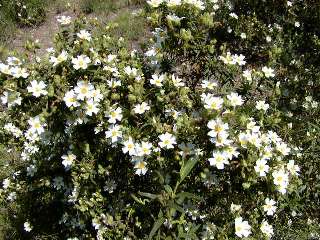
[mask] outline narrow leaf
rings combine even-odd
[[[189,160],[188,160],[186,164],[181,168],[180,173],[180,182],[181,182],[186,178],[193,168],[198,161],[197,159],[191,159]]]

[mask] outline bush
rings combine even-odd
[[[64,26],[55,39],[56,49],[45,58],[34,63],[11,58],[1,65],[0,81],[3,91],[2,101],[6,109],[0,118],[3,131],[0,136],[11,152],[19,154],[22,160],[17,166],[8,166],[2,183],[1,202],[16,211],[9,218],[15,229],[17,239],[145,239],[234,239],[238,237],[248,237],[252,239],[284,238],[283,226],[289,227],[293,218],[300,216],[299,202],[316,197],[315,192],[305,189],[308,175],[296,164],[309,155],[303,146],[295,141],[299,137],[288,126],[293,114],[284,109],[287,103],[283,94],[289,85],[279,82],[284,76],[277,46],[261,45],[246,33],[249,43],[228,33],[228,24],[237,15],[231,15],[228,5],[211,1],[202,5],[202,1],[169,2],[178,4],[170,7],[158,0],[149,0],[147,10],[155,27],[153,45],[144,52],[126,50],[124,40],[112,37],[113,28],[100,26],[95,22],[87,23],[82,19],[76,20],[72,26]],[[238,25],[248,26],[254,20],[243,18]],[[257,24],[263,33],[265,19]],[[282,33],[273,32],[280,39],[284,39]],[[248,8],[261,6],[248,2]],[[311,196],[299,196],[307,190]],[[316,231],[311,222],[307,229]],[[234,20],[232,29],[240,28]],[[315,142],[310,133],[310,137],[303,140]],[[210,9],[217,9],[214,15]],[[311,112],[303,111],[309,117]]]

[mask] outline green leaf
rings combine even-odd
[[[159,195],[149,193],[141,192],[139,190],[138,194],[145,197],[149,198],[153,200],[159,197],[157,196]]]
[[[189,174],[195,165],[198,161],[198,159],[191,159],[181,168],[180,173],[180,182],[182,182]]]
[[[149,239],[153,239],[152,238],[156,233],[163,223],[164,223],[165,219],[162,215],[161,211],[159,214],[159,218],[158,219],[154,224],[152,229],[149,235]]]
[[[164,187],[167,193],[172,194],[173,192],[172,188],[168,185],[164,185]]]
[[[144,205],[146,204],[144,203],[151,201],[147,199],[142,200],[142,199],[137,197],[133,194],[131,194],[131,196],[136,202],[141,204]]]

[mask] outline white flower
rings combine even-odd
[[[0,63],[0,72],[4,73],[2,74],[10,75],[11,73],[10,66],[2,63]]]
[[[227,99],[230,101],[230,105],[234,107],[237,106],[239,106],[243,104],[243,100],[241,96],[237,95],[239,94],[237,93],[232,92],[231,94],[227,95]]]
[[[9,178],[5,178],[7,179],[4,179],[2,183],[3,187],[3,189],[8,189],[10,185],[11,182]]]
[[[81,39],[89,41],[91,41],[91,34],[86,30],[80,30],[79,34],[78,32],[77,35],[80,39]]]
[[[7,61],[8,65],[13,66],[18,66],[22,64],[21,60],[13,56],[9,56],[7,59]]]
[[[172,73],[171,79],[174,85],[174,86],[178,88],[178,87],[182,87],[185,86],[185,85],[182,79],[178,77],[177,77],[173,74]]]
[[[213,81],[203,80],[201,84],[201,87],[205,89],[209,89],[212,90],[216,87],[218,86],[217,82]]]
[[[233,56],[232,57],[235,63],[241,66],[245,65],[246,63],[245,59],[244,61],[245,57],[245,56],[241,54],[239,55],[236,54]]]
[[[8,123],[4,125],[4,130],[5,130],[10,133],[11,133],[17,138],[21,136],[22,135],[22,131],[11,123]]]
[[[227,155],[224,152],[216,151],[214,152],[213,153],[213,157],[208,159],[211,166],[214,166],[221,170],[222,169],[224,169],[224,165],[228,165],[229,163]]]
[[[248,237],[251,233],[251,227],[248,223],[248,221],[243,221],[242,217],[239,217],[235,219],[235,234],[239,237]]]
[[[220,57],[218,58],[226,64],[232,65],[236,64],[235,58],[232,56],[230,52],[227,52],[227,53],[226,57],[222,56],[218,56]]]
[[[91,116],[92,116],[93,113],[96,114],[98,113],[100,109],[98,107],[99,104],[95,101],[92,99],[90,99],[86,101],[86,107],[85,105],[86,111],[86,115]]]
[[[246,33],[241,33],[240,36],[242,39],[246,39],[247,35],[246,37]]]
[[[294,23],[295,27],[300,27],[300,22],[297,21]]]
[[[273,39],[269,36],[266,36],[266,40],[267,42],[271,42],[272,40]]]
[[[267,76],[267,78],[274,77],[275,76],[274,71],[273,69],[265,66],[262,68],[262,70],[266,78]]]
[[[121,86],[121,81],[116,79],[110,79],[112,80],[108,80],[107,83],[110,88],[115,88],[119,86]]]
[[[261,225],[260,228],[261,232],[266,235],[266,236],[270,238],[273,234],[273,229],[272,225],[268,224],[269,223],[265,220],[264,220]]]
[[[279,193],[280,191],[283,195],[284,194],[286,193],[286,189],[289,183],[289,176],[287,172],[286,173],[283,169],[279,169],[281,170],[275,171],[272,174],[272,175],[274,179],[274,184],[278,187]]]
[[[276,148],[281,154],[285,156],[289,155],[290,151],[291,151],[290,146],[289,148],[287,144],[282,142],[283,143],[278,143],[276,147]]]
[[[116,123],[117,121],[121,121],[123,116],[122,113],[122,109],[119,107],[115,108],[111,108],[108,115],[107,116],[109,117],[108,122],[111,123]]]
[[[66,169],[70,168],[75,160],[76,160],[76,156],[70,152],[69,151],[67,155],[63,155],[61,158],[63,159],[62,163]]]
[[[92,91],[94,90],[94,86],[91,83],[83,81],[79,81],[78,83],[77,81],[77,85],[74,89],[74,91],[77,95],[77,99],[82,100],[86,99],[84,98],[90,99],[92,95]]]
[[[156,8],[160,6],[160,4],[161,4],[165,1],[163,0],[148,0],[147,2],[151,7]]]
[[[232,203],[230,207],[230,211],[233,213],[235,213],[241,210],[241,205],[234,204]]]
[[[163,75],[153,74],[152,76],[152,80],[151,78],[150,83],[158,87],[164,86],[163,85],[163,81],[165,77],[165,75],[161,74]]]
[[[191,4],[195,7],[201,10],[204,10],[205,8],[204,3],[200,0],[185,0],[185,2]]]
[[[66,93],[63,99],[65,103],[67,106],[68,107],[76,107],[80,106],[80,104],[77,100],[76,94],[75,94],[74,90],[73,90],[66,92]]]
[[[258,101],[256,105],[256,109],[259,110],[263,110],[264,112],[268,110],[269,106],[269,104],[266,104],[264,100],[260,101]]]
[[[228,146],[233,142],[232,140],[228,139],[229,135],[228,132],[224,131],[222,132],[220,132],[217,136],[210,139],[211,142],[214,143],[217,147]]]
[[[122,127],[118,125],[113,125],[109,127],[108,131],[105,132],[106,136],[106,138],[111,138],[112,143],[114,143],[118,141],[122,136],[122,133],[120,129]]]
[[[32,229],[32,227],[30,223],[29,222],[25,222],[24,225],[24,229],[26,232],[30,232]]]
[[[238,15],[234,13],[230,13],[229,16],[233,18],[238,19]]]
[[[173,7],[178,6],[182,4],[182,1],[180,0],[167,0],[167,6],[169,7]]]
[[[138,156],[149,155],[150,155],[152,151],[152,147],[153,147],[151,143],[142,141],[141,143],[142,144],[137,147],[136,148],[136,152]]]
[[[66,51],[64,49],[58,56],[58,57],[51,56],[49,62],[53,64],[53,66],[55,66],[67,60],[68,59],[68,55]]]
[[[271,216],[274,215],[275,212],[277,208],[275,205],[277,203],[272,199],[266,198],[265,201],[265,205],[263,206],[263,210],[265,211],[267,215]]]
[[[132,138],[130,136],[128,140],[123,142],[124,147],[122,149],[123,153],[127,153],[128,152],[130,156],[131,156],[135,155],[136,151],[135,152],[136,148],[135,150],[135,144]]]
[[[8,108],[10,108],[16,105],[21,105],[22,98],[20,97],[20,93],[18,92],[10,92],[4,91],[2,97],[1,95],[1,100],[2,104],[8,104]]]
[[[44,132],[44,127],[41,123],[39,116],[35,116],[37,117],[31,118],[27,121],[30,126],[29,131],[30,129],[31,133],[37,133],[39,135]]]
[[[219,118],[215,119],[217,120],[210,120],[207,125],[209,129],[211,129],[212,130],[208,132],[208,135],[211,137],[216,137],[223,132],[224,132],[229,129],[228,124],[229,123],[225,123]]]
[[[231,160],[233,157],[238,157],[240,153],[238,152],[236,147],[232,146],[227,146],[227,147],[224,151],[224,152],[227,156],[227,158]]]
[[[135,68],[128,66],[124,68],[124,72],[130,77],[136,77],[138,72],[139,71]]]
[[[28,86],[27,89],[29,93],[33,93],[31,94],[36,97],[40,97],[42,95],[46,95],[48,92],[44,89],[46,88],[46,84],[42,81],[38,82],[35,80],[34,80],[30,83],[32,84]]]
[[[103,95],[101,93],[100,89],[94,89],[90,91],[91,95],[91,99],[92,97],[95,102],[99,102],[103,99]]]
[[[293,175],[299,175],[300,168],[299,166],[294,164],[294,160],[289,160],[289,161],[286,166],[288,171]]]
[[[221,97],[218,97],[210,96],[205,99],[205,103],[204,107],[207,109],[214,110],[218,110],[222,108],[223,100]]]
[[[58,18],[57,16],[57,21],[62,25],[69,25],[71,22],[71,17],[69,16],[59,16]]]
[[[162,134],[159,136],[160,142],[158,143],[161,148],[165,148],[170,149],[175,147],[172,145],[176,144],[176,140],[175,136],[174,136],[171,134],[167,132],[164,134]]]
[[[27,167],[27,176],[33,177],[34,175],[37,171],[37,167],[35,165],[31,165]]]
[[[30,75],[29,74],[25,68],[21,68],[17,66],[15,67],[14,67],[10,69],[10,73],[13,77],[17,78],[24,77],[22,78],[26,78]]]
[[[89,57],[85,55],[80,55],[75,58],[72,58],[72,62],[74,69],[78,70],[79,69],[87,69],[89,63],[91,63],[91,61]]]
[[[267,161],[263,159],[260,159],[256,161],[256,164],[254,168],[257,173],[259,173],[260,178],[261,177],[266,176],[266,174],[269,170],[269,166],[267,165]]]
[[[247,70],[243,71],[242,77],[243,76],[248,82],[252,82],[252,75],[251,70]]]
[[[146,165],[148,164],[144,161],[140,160],[141,161],[136,161],[135,164],[134,169],[135,167],[136,171],[135,173],[138,175],[145,175],[147,171]]]
[[[146,111],[150,110],[150,107],[147,103],[143,102],[143,103],[135,105],[133,110],[135,110],[133,111],[137,114],[142,114]]]

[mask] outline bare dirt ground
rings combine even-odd
[[[31,40],[33,41],[38,40],[40,47],[35,53],[39,56],[43,56],[46,52],[47,48],[53,47],[53,43],[54,35],[58,32],[59,28],[59,24],[56,18],[63,15],[65,16],[69,16],[74,19],[81,14],[79,7],[79,0],[71,0],[69,7],[63,6],[51,6],[47,13],[46,19],[41,25],[28,28],[22,28],[18,29],[14,38],[8,45],[9,50],[12,51],[24,52],[25,50],[24,46],[27,40]],[[114,12],[110,12],[107,14],[103,14],[97,15],[93,13],[87,15],[88,18],[93,18],[97,17],[100,21],[105,22],[111,21],[115,19],[122,13],[126,11],[131,13],[137,10],[137,8],[133,6],[129,7],[130,6],[119,9]],[[137,45],[135,41],[130,43],[132,48],[135,48]]]

